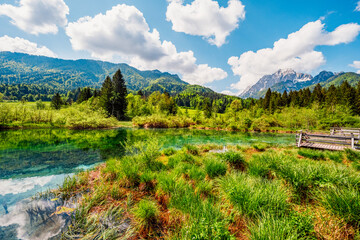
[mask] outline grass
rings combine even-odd
[[[135,206],[133,210],[133,213],[138,223],[141,228],[148,228],[156,224],[158,216],[159,216],[159,210],[157,204],[153,200],[145,199],[141,199]]]
[[[349,161],[347,157],[353,152],[341,153],[319,152],[325,156],[319,160],[317,152],[300,152],[292,147],[283,148],[279,147],[266,148],[263,152],[252,148],[242,148],[228,146],[229,151],[224,153],[213,153],[208,151],[210,147],[186,145],[182,150],[162,149],[154,138],[144,142],[137,142],[126,146],[126,155],[119,159],[110,159],[105,166],[98,167],[95,171],[83,173],[67,179],[57,193],[68,198],[82,194],[81,204],[76,209],[74,217],[68,230],[64,232],[65,240],[78,236],[87,240],[95,235],[103,239],[129,238],[134,239],[340,239],[353,239],[360,231],[360,176],[357,170],[350,166],[357,161]],[[118,231],[126,222],[127,226],[125,231]]]

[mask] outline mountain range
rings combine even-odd
[[[0,83],[9,84],[38,84],[61,90],[70,90],[85,86],[96,87],[100,87],[106,76],[111,76],[115,73],[117,69],[121,69],[123,75],[126,82],[127,88],[131,91],[135,91],[142,90],[151,92],[154,91],[168,92],[173,94],[181,92],[188,88],[190,85],[182,80],[176,75],[156,70],[150,71],[141,71],[124,63],[118,64],[107,62],[92,60],[68,60],[31,55],[20,53],[4,52],[0,52]],[[213,92],[210,88],[200,87],[207,92]]]
[[[335,73],[327,71],[323,71],[314,77],[308,74],[301,73],[297,73],[291,69],[287,69],[283,70],[279,70],[273,74],[264,76],[260,78],[258,82],[244,91],[239,97],[246,98],[259,98],[264,96],[269,88],[273,91],[276,91],[280,93],[293,91],[302,89],[308,87],[312,90],[317,84],[319,84],[324,87],[327,88],[333,85],[337,86],[341,85],[344,81],[348,81],[350,85],[354,86],[357,85],[360,80],[360,76],[359,74],[348,72],[350,73]]]

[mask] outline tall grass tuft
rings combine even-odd
[[[233,151],[229,151],[224,153],[218,154],[219,158],[227,162],[232,166],[237,169],[239,169],[244,170],[246,167],[246,163],[244,155],[238,152]]]
[[[360,153],[351,149],[345,149],[345,153],[348,160],[354,162],[360,162]]]
[[[241,214],[244,214],[252,218],[260,217],[267,213],[279,216],[286,214],[289,210],[290,206],[287,200],[289,198],[289,194],[282,185],[280,181],[275,180],[271,181],[257,177],[247,175],[243,173],[233,173],[217,180],[223,195],[239,210]]]
[[[319,150],[307,149],[301,148],[303,149],[299,149],[298,152],[299,155],[304,157],[316,160],[324,160],[326,159],[326,155],[323,151]]]
[[[158,207],[154,201],[147,199],[141,199],[135,206],[132,211],[141,229],[142,228],[148,228],[156,224],[158,216],[159,216],[159,211]]]
[[[360,195],[359,190],[352,187],[343,187],[341,188],[327,188],[323,190],[317,192],[318,197],[322,204],[333,213],[338,216],[344,219],[348,223],[356,227],[360,227]]]
[[[219,176],[225,175],[227,170],[227,166],[226,163],[218,159],[214,158],[210,158],[205,161],[205,168],[207,175],[211,178],[215,178]]]

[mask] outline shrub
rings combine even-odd
[[[245,158],[242,153],[231,151],[226,152],[221,154],[218,154],[219,158],[220,158],[225,161],[232,165],[233,167],[237,169],[241,169],[244,170],[246,165]]]
[[[205,168],[206,172],[210,178],[214,178],[220,176],[225,175],[227,170],[227,166],[223,161],[213,158],[209,158],[211,159],[206,160],[205,164]]]
[[[158,207],[154,201],[146,199],[141,199],[136,205],[133,209],[133,213],[137,221],[140,226],[145,228],[150,227],[156,223],[159,215],[159,211]]]

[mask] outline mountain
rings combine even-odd
[[[333,72],[323,71],[322,71],[311,80],[307,81],[303,81],[297,82],[289,81],[281,82],[276,84],[271,87],[271,90],[274,91],[281,93],[285,91],[289,92],[292,91],[299,90],[310,86],[313,85],[324,82],[335,75]],[[264,96],[267,90],[263,91],[260,94],[259,93],[260,97]]]
[[[286,69],[284,70],[279,70],[273,74],[269,75],[266,75],[259,79],[257,83],[246,90],[240,95],[240,97],[245,98],[250,98],[248,97],[256,98],[260,98],[268,88],[270,88],[277,84],[282,83],[284,83],[285,87],[287,86],[291,86],[298,83],[300,84],[304,84],[307,82],[312,80],[313,78],[312,76],[308,74],[298,73],[291,69]]]
[[[360,80],[360,75],[352,72],[348,72],[346,73],[342,72],[333,76],[325,81],[319,82],[321,86],[327,88],[331,86],[332,85],[336,86],[340,86],[344,81],[347,81],[351,86],[356,87]],[[312,85],[308,87],[312,90],[315,87],[317,83],[316,83],[313,85]]]
[[[186,87],[189,83],[184,82],[176,75],[161,72],[157,70],[151,71],[141,71],[124,63],[118,64],[100,61],[90,60],[66,60],[41,56],[37,56],[20,53],[4,52],[0,52],[0,83],[13,84],[38,84],[47,86],[55,89],[70,90],[75,88],[88,86],[95,87],[100,87],[106,76],[111,76],[120,68],[125,79],[128,89],[135,91],[153,86],[154,85],[168,90]]]

